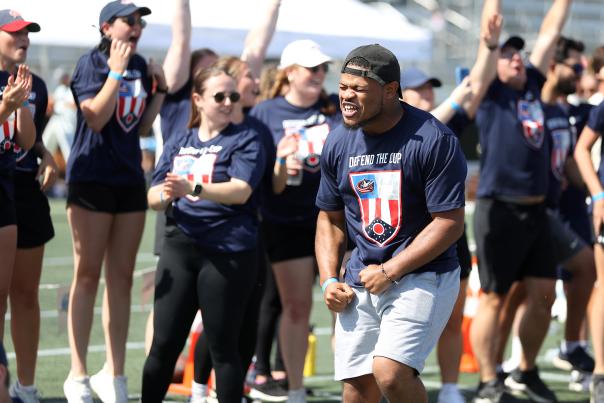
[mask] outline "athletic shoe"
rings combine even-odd
[[[63,391],[68,403],[93,403],[92,392],[90,386],[89,377],[84,377],[76,378],[68,377],[65,381],[63,385]]]
[[[465,403],[466,401],[464,397],[458,389],[457,385],[453,384],[447,384],[442,387],[438,395],[437,403]]]
[[[572,370],[570,374],[569,390],[576,392],[589,392],[590,388],[591,380],[591,374],[576,370]]]
[[[514,370],[506,379],[505,384],[513,391],[525,393],[532,401],[539,403],[552,403],[557,402],[557,398],[552,390],[548,388],[546,384],[542,380],[539,375],[537,366],[533,369],[528,371],[522,371],[519,369]]]
[[[503,383],[497,379],[487,382],[480,382],[477,390],[476,395],[473,400],[474,403],[509,403],[518,401],[514,397],[507,392],[505,387]]]
[[[10,386],[9,393],[10,397],[18,399],[23,403],[39,403],[40,395],[35,387],[35,385],[30,391],[29,387],[26,391],[22,386],[17,382]]]
[[[592,381],[590,385],[591,398],[590,403],[604,403],[604,375],[595,375],[592,377]]]
[[[577,346],[569,354],[568,352],[564,353],[560,350],[557,355],[553,358],[552,362],[557,368],[568,371],[577,370],[588,373],[592,373],[595,365],[594,360],[587,352],[583,346]]]
[[[124,376],[112,376],[103,368],[98,373],[90,377],[90,384],[93,390],[101,400],[104,403],[128,403],[127,378]]]
[[[265,383],[255,383],[251,385],[251,389],[249,393],[250,398],[264,401],[269,402],[282,402],[287,400],[288,395],[288,391],[281,386],[279,382],[272,379],[268,379]]]

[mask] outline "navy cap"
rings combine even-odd
[[[406,89],[410,89],[417,88],[423,85],[428,82],[434,87],[441,87],[442,83],[439,79],[429,76],[419,69],[415,67],[409,67],[402,72],[401,82],[401,86]]]
[[[392,52],[378,44],[372,44],[358,47],[352,50],[347,56],[342,67],[341,73],[345,73],[363,77],[367,77],[376,80],[382,86],[391,82],[395,82],[400,83],[400,67],[397,59]],[[369,64],[369,70],[362,70],[348,67],[348,64],[355,58],[362,59]]]
[[[518,36],[511,36],[508,38],[500,44],[500,48],[511,47],[519,51],[523,49],[525,45],[525,43],[524,39]]]
[[[123,17],[132,14],[138,11],[142,17],[143,16],[151,14],[151,10],[146,7],[137,7],[135,4],[128,0],[116,0],[106,4],[101,11],[99,18],[99,29],[101,28],[103,23],[108,21],[115,17]]]
[[[25,28],[30,32],[40,32],[40,26],[36,23],[28,21],[25,21],[22,17],[17,11],[8,9],[0,10],[0,30],[11,33],[17,32]]]

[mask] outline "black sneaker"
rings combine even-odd
[[[266,382],[261,384],[255,383],[251,385],[251,389],[249,393],[249,397],[253,399],[260,400],[268,402],[283,402],[287,400],[288,396],[288,391],[281,386],[277,381],[270,379]]]
[[[510,395],[507,391],[503,383],[497,379],[487,382],[480,382],[477,390],[476,395],[473,400],[473,403],[507,403],[516,402],[517,400]]]
[[[590,383],[591,398],[590,403],[604,403],[604,375],[593,375],[591,385]]]
[[[539,403],[553,403],[558,401],[553,391],[549,389],[545,383],[540,378],[537,366],[533,369],[528,371],[522,371],[519,369],[512,371],[505,381],[505,385],[509,387],[513,391],[521,392],[525,394],[533,401]]]
[[[594,360],[587,352],[584,347],[578,346],[569,353],[564,353],[560,350],[558,354],[553,358],[552,362],[557,368],[568,371],[576,370],[588,373],[592,373],[595,365]]]

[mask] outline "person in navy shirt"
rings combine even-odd
[[[575,149],[574,156],[584,181],[591,195],[592,219],[593,230],[597,241],[594,246],[597,281],[600,285],[604,278],[604,173],[603,158],[597,171],[593,167],[590,153],[594,143],[604,132],[604,102],[591,110],[588,121],[579,138]],[[593,372],[591,390],[593,401],[604,401],[604,332],[590,326],[592,330],[592,338],[595,362],[595,367]],[[604,287],[594,287],[592,297],[591,320],[600,320],[604,315]]]
[[[102,37],[100,45],[81,57],[75,69],[71,86],[77,106],[77,128],[67,168],[68,195],[67,202],[67,214],[72,232],[75,265],[68,310],[68,325],[71,354],[71,370],[64,384],[64,392],[69,401],[91,401],[91,387],[103,401],[126,401],[128,392],[124,372],[125,350],[128,328],[131,285],[135,259],[142,234],[147,204],[144,175],[142,170],[139,136],[148,132],[159,110],[167,90],[162,68],[152,63],[148,65],[142,57],[135,52],[144,24],[142,17],[151,12],[148,8],[117,0],[104,5],[98,21]],[[107,362],[103,369],[88,380],[86,358],[94,305],[103,259],[105,263],[106,288],[103,299],[104,313],[108,317],[103,321],[107,348]]]
[[[327,95],[322,88],[331,58],[322,52],[318,44],[309,40],[298,40],[288,44],[282,52],[279,68],[271,93],[272,98],[257,104],[249,114],[265,124],[271,132],[275,146],[285,137],[293,137],[297,143],[297,151],[284,158],[279,158],[276,168],[277,180],[272,190],[268,188],[262,207],[263,229],[266,247],[271,262],[282,304],[282,313],[279,332],[281,350],[287,372],[289,389],[288,400],[296,403],[305,401],[306,395],[302,382],[303,378],[304,359],[308,341],[308,323],[312,302],[311,290],[315,275],[314,243],[317,209],[314,202],[320,179],[320,158],[324,142],[329,132],[340,123],[341,118],[335,97]]]
[[[525,356],[520,365],[505,381],[509,387],[544,401],[555,401],[555,395],[540,378],[535,359],[547,332],[551,317],[550,307],[555,298],[555,264],[551,251],[551,243],[545,206],[549,169],[549,141],[544,129],[544,118],[540,95],[557,40],[570,8],[571,0],[555,0],[544,19],[535,46],[529,57],[529,64],[525,66],[521,54],[525,40],[513,35],[500,44],[481,40],[478,52],[490,55],[479,80],[472,70],[470,77],[471,84],[481,87],[476,92],[482,101],[476,114],[481,149],[480,162],[480,175],[474,219],[474,225],[480,282],[483,291],[471,331],[472,345],[480,366],[480,381],[476,398],[497,401],[506,393],[503,383],[496,375],[498,317],[508,292],[515,281],[524,279],[528,297],[525,318],[522,322],[520,334]],[[500,0],[486,1],[483,11],[483,25],[489,16],[500,13]]]
[[[392,53],[379,45],[366,45],[351,51],[343,64],[340,80],[340,104],[345,124],[330,132],[321,156],[321,184],[315,201],[320,210],[317,222],[316,251],[325,303],[330,310],[338,312],[335,340],[335,378],[344,382],[343,401],[378,401],[381,395],[392,401],[427,401],[426,391],[418,376],[449,318],[459,290],[459,268],[455,243],[463,233],[464,217],[464,185],[466,174],[466,164],[456,136],[430,114],[400,102],[400,71],[398,62]],[[339,269],[347,235],[356,245],[347,264],[343,279],[339,279]]]
[[[236,90],[235,81],[222,70],[209,67],[196,75],[192,97],[193,107],[189,129],[183,136],[173,136],[166,146],[154,173],[153,182],[148,194],[149,203],[153,209],[169,209],[166,235],[157,270],[154,309],[154,333],[152,345],[143,371],[142,402],[161,402],[168,388],[176,361],[186,341],[191,323],[198,309],[202,309],[204,326],[216,374],[216,388],[218,399],[225,402],[240,402],[243,394],[244,370],[239,352],[239,337],[245,310],[256,281],[257,272],[258,196],[254,191],[259,184],[265,171],[265,154],[256,130],[249,126],[231,124],[233,104],[239,101],[240,95]]]
[[[45,245],[54,235],[48,201],[43,192],[53,185],[57,174],[57,167],[51,154],[43,145],[42,136],[45,127],[48,98],[47,89],[43,80],[32,73],[32,87],[26,102],[34,121],[36,137],[36,142],[31,150],[20,149],[16,154],[17,163],[14,174],[15,201],[18,231],[17,242],[17,252],[14,264],[10,295],[12,322],[12,330],[17,360],[17,378],[10,390],[10,396],[28,401],[38,396],[34,383],[39,333],[39,316],[38,291]],[[18,65],[26,61],[29,44],[28,32],[37,32],[41,29],[38,24],[26,21],[15,10],[0,10],[0,87],[5,88],[9,79],[18,71]],[[42,161],[38,165],[38,157]]]

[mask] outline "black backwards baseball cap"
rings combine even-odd
[[[99,20],[99,29],[103,23],[108,21],[115,17],[122,17],[127,16],[137,11],[143,16],[151,14],[151,10],[146,7],[137,7],[135,4],[128,0],[116,0],[108,3],[104,6],[100,13]]]
[[[11,33],[17,32],[25,28],[30,32],[40,32],[40,27],[37,23],[24,20],[20,14],[16,11],[8,9],[0,10],[0,30]]]
[[[345,73],[358,76],[370,78],[376,81],[382,86],[391,82],[398,82],[400,91],[400,67],[397,59],[392,52],[378,44],[371,44],[358,47],[351,51],[347,56],[342,66],[341,73]],[[352,60],[357,58],[365,61],[369,66],[367,70],[347,66]]]
[[[511,47],[519,51],[520,51],[524,48],[525,44],[525,40],[519,36],[511,36],[504,41],[500,43],[500,49],[502,49],[506,47]]]

